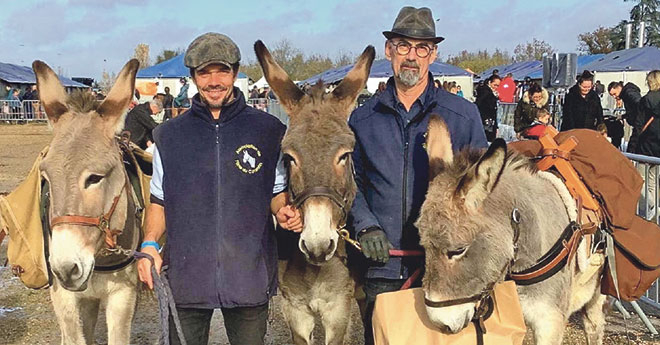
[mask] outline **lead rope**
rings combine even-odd
[[[154,289],[158,300],[161,326],[161,338],[159,344],[162,345],[170,345],[169,336],[169,318],[171,314],[177,333],[181,345],[187,345],[182,329],[169,283],[165,276],[159,275],[155,268],[153,257],[148,254],[140,252],[134,252],[134,257],[138,259],[146,258],[152,263],[151,270],[152,277],[154,284]]]

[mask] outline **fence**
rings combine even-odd
[[[630,159],[636,167],[644,180],[644,184],[638,205],[637,213],[648,220],[653,221],[660,225],[660,219],[658,209],[659,204],[658,180],[660,169],[660,158],[646,156],[626,153],[624,154]],[[660,311],[660,280],[657,280],[646,293],[642,300]]]
[[[40,101],[36,100],[14,101],[16,100],[2,100],[0,103],[0,121],[13,122],[23,122],[46,121],[47,119],[46,114],[42,106]]]

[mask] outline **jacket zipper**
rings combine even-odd
[[[221,199],[219,190],[220,188],[220,156],[219,127],[219,123],[215,122],[215,134],[216,158],[215,156],[216,164],[216,176],[217,184],[216,182],[217,207],[216,211],[217,223],[218,229],[216,230],[219,238],[220,224],[221,224],[220,213],[220,205]],[[218,276],[222,270],[220,267],[221,261],[219,247],[216,252],[217,262],[216,284],[218,284],[220,280]],[[217,292],[218,290],[218,296],[217,294],[219,304],[223,303],[222,302],[222,298],[220,294],[221,290],[218,285]],[[215,242],[220,244],[220,241]]]
[[[402,122],[403,126],[404,154],[403,180],[402,193],[402,229],[401,236],[403,239],[403,232],[405,227],[407,215],[406,209],[407,205],[407,186],[408,164],[409,135],[410,129],[410,125]],[[404,267],[401,263],[400,270],[400,279],[403,279],[404,275]]]

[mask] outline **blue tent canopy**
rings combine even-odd
[[[0,62],[0,80],[13,84],[36,84],[36,78],[32,68],[29,67]],[[58,77],[63,86],[68,87],[86,88],[89,86],[82,84],[61,76]]]
[[[492,75],[492,73],[496,68],[499,72],[499,76],[504,76],[510,73],[513,75],[514,80],[521,80],[533,73],[534,73],[540,70],[542,73],[542,63],[539,61],[526,61],[524,62],[518,62],[506,65],[502,65],[491,68],[481,73],[484,79]]]
[[[543,75],[543,65],[541,61],[528,61],[524,62],[518,62],[506,65],[496,66],[485,71],[481,74],[484,78],[490,76],[494,69],[499,69],[499,76],[504,76],[509,73],[512,73],[514,80],[521,80],[527,77],[534,79],[542,79]],[[588,68],[585,66],[605,56],[604,54],[595,54],[593,55],[585,55],[577,57],[578,72]]]
[[[642,47],[612,52],[599,58],[584,66],[583,68],[591,71],[602,72],[639,71],[648,71],[656,69],[660,69],[660,49],[653,47]]]
[[[153,66],[148,67],[138,71],[137,76],[139,78],[154,78],[158,77],[165,78],[177,78],[190,76],[190,69],[184,65],[184,54],[180,54],[170,59]],[[239,72],[238,78],[247,78],[246,74],[242,72]]]
[[[315,83],[320,79],[325,83],[333,83],[343,79],[346,75],[353,67],[353,65],[349,65],[328,70],[309,78],[302,82],[311,84]],[[437,61],[436,61],[429,66],[429,71],[435,76],[470,76],[470,73],[458,67]],[[393,75],[393,71],[391,67],[391,62],[385,59],[373,61],[369,77],[372,78],[388,78]]]

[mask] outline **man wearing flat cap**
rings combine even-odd
[[[437,36],[431,10],[427,8],[404,7],[400,11],[391,30],[383,32],[385,39],[385,55],[391,62],[394,75],[388,80],[385,91],[372,98],[352,113],[349,123],[357,138],[353,156],[358,191],[351,212],[350,225],[362,247],[368,265],[364,287],[367,299],[367,311],[364,317],[365,344],[373,344],[371,321],[376,294],[398,290],[404,283],[423,263],[423,257],[389,257],[389,249],[420,250],[418,231],[413,224],[417,218],[428,187],[429,172],[428,157],[424,147],[429,118],[432,113],[440,115],[446,123],[450,132],[454,152],[468,146],[478,148],[486,147],[487,143],[478,110],[474,104],[433,85],[433,77],[429,70],[437,55],[437,46],[444,38]]]
[[[283,228],[294,230],[302,227],[299,214],[286,204],[286,174],[280,159],[280,143],[286,127],[275,117],[246,105],[242,92],[233,86],[238,74],[240,55],[239,49],[229,37],[216,33],[206,33],[195,39],[185,52],[184,61],[199,92],[192,99],[192,106],[188,111],[158,127],[154,132],[155,145],[151,189],[151,204],[147,210],[145,235],[141,250],[155,258],[156,270],[160,272],[161,266],[169,281],[186,342],[190,345],[207,344],[213,309],[221,309],[230,344],[263,344],[268,314],[268,304],[277,287],[277,260],[272,213]],[[142,258],[138,263],[139,278],[152,289],[151,262]],[[174,323],[170,320],[170,344],[180,344]],[[163,248],[164,258],[160,259],[158,239],[165,233],[167,227],[167,242]]]

